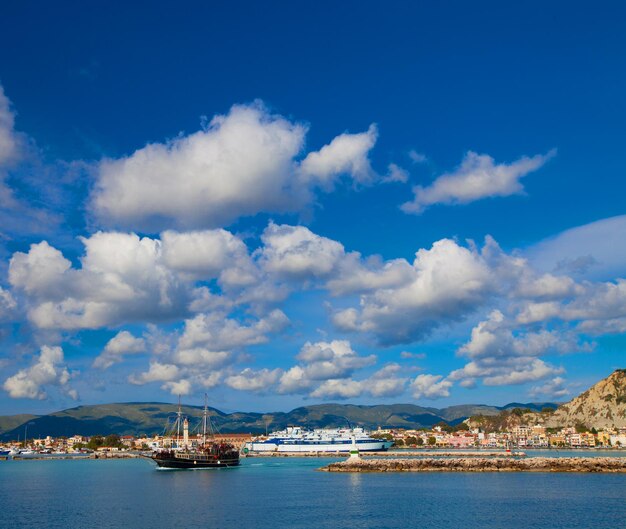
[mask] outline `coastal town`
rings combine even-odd
[[[457,429],[446,425],[437,425],[430,429],[378,429],[370,434],[375,438],[383,438],[394,442],[393,449],[480,449],[491,450],[519,448],[532,449],[590,449],[594,448],[611,449],[626,448],[626,428],[611,428],[598,431],[582,427],[548,428],[541,426],[518,426],[508,431],[487,433],[478,429],[470,429],[463,422]],[[97,453],[110,454],[137,451],[150,451],[166,448],[172,444],[172,438],[160,435],[150,436],[113,435],[103,436],[88,436],[76,435],[68,437],[54,437],[48,436],[29,439],[25,442],[17,440],[0,445],[0,452],[17,454],[21,451],[26,451],[30,454],[64,454]],[[215,434],[214,439],[219,442],[229,443],[241,450],[247,442],[265,439],[267,436],[254,436],[248,433],[231,433],[229,434]],[[201,440],[200,436],[190,436],[188,441],[190,445],[197,445]]]

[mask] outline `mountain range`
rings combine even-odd
[[[224,413],[214,408],[209,408],[209,415],[212,423],[217,430],[224,433],[241,432],[257,434],[284,428],[290,425],[300,425],[310,428],[335,427],[345,426],[349,423],[371,429],[379,427],[416,428],[431,427],[441,421],[454,426],[472,415],[496,415],[504,410],[519,407],[538,411],[545,407],[556,408],[556,403],[511,403],[501,407],[482,405],[458,405],[441,409],[422,407],[410,404],[376,405],[372,406],[341,404],[322,404],[296,408],[290,412],[256,413],[244,412]],[[29,415],[19,415],[0,417],[0,440],[12,440],[50,435],[54,437],[78,435],[152,435],[163,432],[168,421],[176,415],[177,405],[162,403],[116,403],[118,404],[85,405],[41,416]],[[189,418],[202,416],[202,407],[182,406],[182,413]]]

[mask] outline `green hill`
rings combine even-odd
[[[400,404],[368,406],[344,404],[322,404],[297,408],[289,412],[263,413],[238,412],[227,414],[209,407],[209,416],[217,430],[225,433],[232,432],[261,433],[285,428],[290,425],[300,425],[308,428],[341,427],[350,424],[369,428],[428,428],[442,421],[451,424],[456,424],[473,414],[497,415],[504,407],[477,405],[454,406],[442,409],[421,407],[411,404]],[[0,433],[1,440],[13,440],[24,436],[24,425],[28,423],[28,437],[87,435],[107,435],[113,433],[121,435],[153,435],[164,431],[167,423],[173,419],[178,405],[162,403],[119,403],[99,405],[85,405],[42,416],[25,415],[21,416],[0,417],[0,425],[6,425]],[[194,406],[182,406],[182,413],[192,419],[192,425],[198,424],[203,408]]]
[[[4,416],[0,416],[0,434],[14,429],[34,419],[40,417],[36,415],[24,414],[18,414],[20,415]]]

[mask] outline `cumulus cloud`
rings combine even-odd
[[[555,155],[557,151],[553,150],[545,155],[538,155],[531,157],[523,157],[509,164],[496,164],[491,156],[468,152],[460,165],[454,172],[445,174],[439,177],[428,187],[419,186],[413,187],[414,197],[413,201],[402,204],[401,208],[405,213],[420,214],[428,207],[437,204],[465,204],[488,197],[505,196],[523,193],[523,188],[520,179],[531,172],[536,171]]]
[[[221,383],[228,375],[239,376],[229,373],[237,360],[235,353],[243,350],[248,346],[267,342],[269,334],[279,332],[287,326],[289,321],[282,311],[276,309],[265,317],[243,323],[227,317],[222,313],[199,314],[193,318],[185,320],[182,332],[164,336],[160,333],[149,337],[150,342],[158,343],[160,347],[155,349],[147,371],[129,376],[129,381],[136,385],[163,382],[161,388],[174,394],[187,394],[197,387],[211,388]],[[244,388],[243,378],[226,378],[225,382],[233,387]],[[250,370],[240,376],[250,378]]]
[[[329,399],[346,399],[358,397],[363,393],[363,382],[349,379],[331,379],[325,381],[316,388],[310,395],[312,398]]]
[[[563,373],[563,369],[552,365],[538,358],[545,355],[557,353],[561,354],[592,350],[593,344],[580,342],[577,335],[572,332],[542,329],[532,331],[516,329],[516,321],[506,319],[502,312],[496,310],[491,313],[487,319],[477,324],[472,330],[471,339],[458,349],[458,354],[472,360],[462,368],[454,371],[448,376],[449,380],[458,381],[465,387],[473,387],[479,379],[487,386],[495,386],[527,383],[543,379]]]
[[[124,356],[142,353],[146,351],[146,344],[144,338],[137,338],[127,331],[121,331],[108,342],[100,355],[93,362],[94,367],[102,369],[107,369],[116,363],[123,361]]]
[[[530,302],[523,304],[517,316],[517,321],[526,324],[558,320],[568,322],[578,322],[578,330],[586,333],[598,335],[623,332],[626,328],[624,324],[626,317],[626,279],[618,279],[613,282],[597,283],[585,282],[577,285],[574,295],[565,299],[546,302]]]
[[[303,148],[307,127],[271,113],[259,102],[249,105],[234,105],[227,114],[214,117],[207,128],[192,134],[179,136],[166,143],[150,144],[121,159],[105,159],[100,162],[97,172],[97,182],[92,198],[92,206],[98,219],[107,224],[135,229],[154,230],[173,226],[186,228],[219,227],[230,224],[239,217],[265,213],[297,212],[312,202],[317,186],[329,190],[340,175],[348,173],[357,183],[371,183],[375,177],[367,155],[377,139],[376,126],[361,134],[341,134],[318,152],[311,152],[299,164],[297,158]]]
[[[317,398],[325,400],[334,399],[347,399],[359,397],[365,394],[369,395],[375,398],[383,398],[396,397],[404,393],[408,378],[397,376],[401,369],[400,365],[394,364],[389,364],[379,370],[368,378],[357,380],[350,378],[336,378],[325,380],[312,391],[309,396],[312,398]]]
[[[352,349],[349,341],[343,340],[334,340],[330,342],[323,341],[314,343],[308,342],[303,346],[297,357],[300,363],[284,372],[281,377],[278,389],[278,393],[306,393],[313,387],[321,381],[327,381],[331,379],[345,379],[357,370],[372,365],[376,362],[376,355],[362,356]]]
[[[318,151],[309,153],[300,165],[300,171],[305,180],[312,180],[327,188],[331,187],[338,175],[349,174],[359,184],[371,184],[377,176],[370,164],[368,154],[377,141],[378,133],[376,125],[372,124],[366,132],[354,134],[344,133],[334,138],[331,142]]]
[[[233,106],[227,115],[215,116],[206,129],[187,136],[180,136],[165,144],[151,144],[122,159],[102,161],[99,166],[97,186],[93,198],[93,205],[99,218],[111,224],[152,229],[165,226],[196,227],[218,227],[228,224],[240,216],[273,211],[292,211],[308,199],[293,179],[293,160],[303,147],[306,127],[271,114],[259,103]]]
[[[370,378],[365,381],[368,393],[374,397],[393,397],[401,395],[405,390],[406,383],[408,379],[400,375],[404,369],[398,363],[391,363],[374,373]]]
[[[231,360],[233,351],[249,346],[267,342],[269,334],[280,332],[289,324],[289,320],[281,310],[275,309],[264,318],[259,319],[249,325],[243,324],[220,313],[200,314],[193,318],[185,321],[184,330],[178,341],[176,349],[173,355],[173,361],[187,366],[202,365],[209,367],[221,367]]]
[[[43,346],[31,366],[18,372],[14,375],[6,379],[3,385],[3,389],[8,392],[11,398],[47,399],[46,387],[57,386],[74,400],[78,398],[76,391],[69,387],[71,375],[64,363],[64,355],[61,347],[56,347]]]
[[[535,332],[515,332],[511,326],[515,322],[507,322],[501,311],[495,310],[489,316],[487,320],[481,322],[472,329],[470,341],[463,345],[459,350],[459,354],[473,359],[480,358],[490,358],[515,356],[526,357],[535,357],[551,352],[566,353],[580,351],[582,347],[577,343],[576,338],[554,331],[542,329]]]
[[[338,311],[334,314],[333,321],[338,328],[345,331],[359,331],[374,334],[382,345],[413,342],[426,337],[431,330],[444,323],[458,320],[482,304],[496,287],[495,278],[484,256],[474,249],[462,247],[452,240],[444,239],[433,244],[432,248],[419,250],[416,255],[408,281],[393,288],[381,288],[372,293],[361,296],[360,309],[350,308]]]
[[[142,385],[153,382],[169,382],[179,377],[180,371],[176,365],[164,363],[157,361],[151,361],[150,363],[149,370],[138,375],[131,375],[129,378],[129,382],[136,385]]]
[[[420,374],[410,383],[413,395],[417,399],[423,398],[432,399],[437,399],[447,397],[451,394],[449,391],[453,384],[450,380],[444,378],[440,375],[424,374]]]
[[[170,381],[165,383],[160,387],[164,390],[168,391],[174,395],[190,395],[192,388],[192,383],[188,380],[183,379],[178,381]]]
[[[329,276],[345,256],[343,245],[335,241],[315,234],[305,227],[299,226],[277,225],[271,222],[262,235],[263,246],[257,253],[260,264],[266,271],[281,277],[289,279],[297,279]]]
[[[282,369],[277,369],[270,370],[265,368],[257,371],[247,368],[238,374],[227,377],[225,383],[231,388],[239,390],[255,392],[263,392],[276,383],[282,374]]]
[[[565,380],[561,377],[556,377],[540,385],[532,387],[529,392],[529,396],[533,398],[542,397],[557,398],[557,399],[565,397],[571,393],[565,386]]]
[[[100,232],[82,240],[86,254],[81,258],[82,269],[71,268],[71,263],[45,241],[32,245],[28,253],[16,252],[10,261],[9,278],[11,285],[27,294],[29,301],[28,317],[37,327],[47,329],[71,329],[96,328],[135,321],[162,321],[186,314],[190,295],[185,285],[162,263],[160,241],[148,238],[141,238],[136,235],[112,232]]]
[[[208,279],[217,278],[222,286],[229,287],[242,287],[255,283],[257,274],[249,255],[247,247],[244,242],[226,230],[218,229],[216,230],[194,231],[181,233],[174,231],[165,231],[160,236],[164,263],[169,269],[188,274],[195,279]]]

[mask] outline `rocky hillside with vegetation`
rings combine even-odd
[[[560,406],[546,421],[546,426],[551,427],[583,425],[589,428],[597,428],[626,427],[626,369],[618,369],[607,378],[602,380],[566,404]]]
[[[486,432],[510,431],[517,426],[528,425],[541,425],[547,428],[575,427],[580,431],[626,427],[626,369],[619,369],[584,392],[569,402],[561,405],[555,411],[549,407],[544,408],[539,412],[529,408],[521,407],[505,410],[496,415],[490,416],[480,414],[472,416],[467,422],[470,428],[480,428]]]

